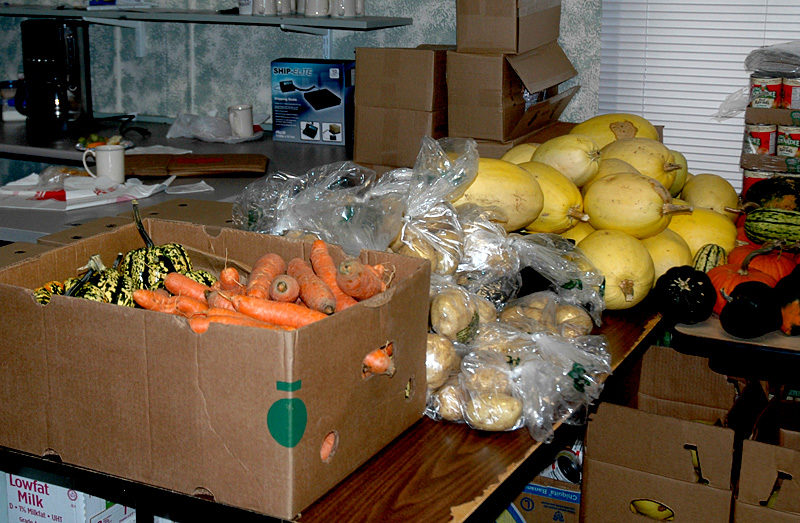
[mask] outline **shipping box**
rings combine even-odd
[[[561,8],[561,0],[456,0],[457,42],[458,52],[516,54],[525,52],[557,39],[559,35]]]
[[[273,140],[278,141],[328,145],[352,145],[353,127],[355,60],[306,59],[302,58],[282,58],[271,61],[271,81]]]
[[[670,348],[652,347],[644,354],[638,379],[639,392],[637,398],[639,409],[603,402],[589,420],[585,452],[581,516],[584,521],[640,521],[642,513],[661,520],[670,512],[676,521],[729,521],[732,497],[731,484],[734,449],[734,431],[713,425],[726,411],[724,405],[732,406],[734,389],[725,377],[708,369],[707,359],[680,354]]]
[[[580,485],[566,482],[543,476],[538,476],[524,487],[522,491],[502,514],[497,519],[497,523],[547,523],[555,521],[565,523],[578,523],[580,510],[581,490]]]
[[[217,502],[291,519],[419,419],[425,408],[425,359],[428,307],[429,264],[422,260],[366,250],[360,254],[363,261],[389,263],[397,270],[389,291],[293,332],[213,325],[203,334],[194,334],[183,317],[56,295],[45,307],[34,301],[31,290],[49,280],[64,280],[96,253],[109,262],[119,253],[144,246],[134,223],[52,249],[0,270],[0,299],[3,304],[3,363],[0,372],[0,445],[39,455],[51,448],[67,463],[188,494],[199,488],[208,489]],[[264,252],[278,252],[285,258],[308,257],[310,243],[239,230],[145,218],[144,225],[156,244],[179,242],[189,249],[195,266],[208,267],[202,252],[251,265]],[[392,341],[397,373],[363,378],[361,372],[364,355]],[[335,445],[328,460],[321,459],[322,442],[332,437]],[[336,262],[344,258],[342,250],[332,248]]]
[[[475,54],[450,51],[447,56],[448,118],[448,134],[454,137],[466,137],[504,142],[529,134],[557,120],[579,87],[577,86],[533,104],[527,104],[523,94],[525,88],[531,93],[546,91],[575,76],[577,72],[557,43],[553,42],[519,55],[495,54]]]
[[[53,247],[42,244],[36,244],[24,242],[16,242],[0,246],[0,267],[13,264],[51,249]]]
[[[800,173],[800,158],[751,153],[746,151],[744,146],[740,161],[740,167],[747,170],[764,171],[779,173]],[[747,107],[745,111],[745,124],[764,124],[788,126],[800,126],[800,110],[792,109],[774,109]]]
[[[446,61],[448,46],[425,45],[415,48],[356,48],[356,67],[359,71],[356,92],[355,139],[353,155],[354,162],[399,167],[413,167],[421,148],[422,139],[425,135],[437,140],[448,135],[447,116]]]
[[[800,470],[800,450],[749,440],[745,440],[743,444],[741,468],[735,505],[733,521],[737,523],[784,522],[796,523],[800,521]]]

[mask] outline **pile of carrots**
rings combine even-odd
[[[134,292],[133,299],[141,308],[185,316],[194,332],[204,333],[211,323],[218,323],[281,330],[292,330],[317,321],[386,290],[392,275],[383,264],[370,265],[353,258],[346,259],[337,266],[330,254],[327,243],[317,239],[311,246],[310,262],[300,258],[291,259],[288,263],[277,253],[266,253],[258,259],[247,278],[234,267],[227,267],[220,272],[218,280],[211,286],[200,283],[178,272],[169,273],[164,280],[164,289],[153,290],[139,289]]]

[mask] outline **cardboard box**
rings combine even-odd
[[[733,521],[737,523],[780,522],[800,522],[800,479],[800,451],[745,439],[743,444],[741,470]]]
[[[472,54],[449,51],[447,56],[448,100],[448,135],[505,142],[530,133],[558,119],[577,90],[577,86],[545,100],[527,107],[522,93],[525,88],[532,94],[544,91],[575,76],[577,72],[557,43],[550,43],[521,55],[487,54]]]
[[[581,495],[580,485],[570,483],[538,475],[534,480],[530,482],[497,520],[497,523],[518,523],[522,522],[531,523],[550,523],[554,521],[565,523],[577,523],[579,519]]]
[[[456,0],[457,50],[461,52],[490,53],[506,53],[513,54],[522,53],[558,39],[559,33],[561,6],[560,0]]]
[[[94,235],[111,231],[121,226],[128,224],[133,223],[132,212],[130,216],[113,216],[103,217],[84,223],[76,224],[69,228],[64,230],[39,237],[37,240],[40,244],[48,246],[60,246],[76,242]]]
[[[272,114],[273,136],[274,141],[295,142],[307,144],[342,145],[352,144],[355,60],[339,60],[283,58],[271,61]]]
[[[780,429],[779,437],[780,445],[783,447],[792,449],[800,451],[800,432],[792,431],[785,429]]]
[[[740,161],[740,167],[747,170],[758,170],[785,173],[800,173],[800,158],[748,153],[743,151]],[[774,109],[747,107],[745,111],[745,124],[769,124],[795,126],[800,126],[800,110],[792,109]]]
[[[0,371],[0,445],[36,454],[51,447],[64,462],[188,494],[201,487],[210,491],[216,501],[290,520],[420,418],[425,408],[425,361],[430,264],[418,259],[371,251],[361,252],[363,261],[391,263],[397,270],[392,290],[294,332],[215,325],[201,336],[190,330],[182,317],[55,295],[44,308],[33,300],[31,290],[47,280],[67,278],[94,253],[110,261],[119,253],[143,246],[134,224],[129,224],[43,253],[0,270],[0,300],[5,318],[0,328],[4,362]],[[178,241],[195,252],[210,252],[250,265],[264,252],[278,252],[286,258],[308,257],[310,243],[239,230],[145,218],[144,225],[156,244]],[[397,371],[393,376],[361,377],[362,357],[392,340]],[[320,459],[321,444],[332,431],[336,435],[335,451],[326,463]],[[345,256],[339,248],[331,249],[336,262]]]
[[[734,430],[713,425],[733,406],[735,387],[726,377],[709,370],[707,358],[682,354],[670,348],[653,346],[644,354],[638,374],[634,371],[629,378],[637,393],[633,397],[633,407],[602,403],[588,423],[584,461],[582,519],[586,521],[638,521],[642,518],[630,507],[636,499],[642,510],[657,510],[660,504],[673,512],[676,521],[729,521],[732,497],[731,484],[734,449]]]
[[[361,47],[356,49],[356,67],[358,74],[355,95],[356,107],[365,106],[404,109],[419,111],[434,111],[447,108],[446,68],[446,48],[369,48]]]
[[[166,220],[183,221],[199,224],[220,227],[235,227],[233,220],[233,203],[229,202],[206,200],[199,200],[187,198],[177,198],[140,209],[141,218],[154,218]],[[117,216],[133,220],[133,211],[127,211]]]
[[[40,244],[35,244],[24,242],[15,242],[0,246],[0,267],[13,264],[51,249],[51,246]]]
[[[447,110],[431,111],[419,111],[403,109],[363,106],[356,107],[356,135],[354,149],[354,162],[402,167],[412,167],[420,151],[423,136],[428,136],[434,139],[438,139],[448,135],[447,128]]]
[[[641,521],[640,515],[650,512],[662,514],[669,509],[677,521],[729,521],[732,493],[730,489],[734,435],[732,430],[702,423],[653,414],[639,410],[603,402],[588,424],[583,480],[582,517],[585,521]],[[696,449],[700,467],[694,467],[692,448]]]

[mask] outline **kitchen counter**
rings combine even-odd
[[[309,168],[348,159],[348,152],[344,146],[326,146],[272,141],[270,131],[257,140],[235,144],[213,143],[187,138],[165,138],[170,124],[156,123],[143,123],[136,121],[134,125],[146,128],[152,134],[146,138],[135,132],[128,132],[125,137],[133,141],[136,147],[163,145],[190,150],[196,154],[263,154],[269,158],[268,173],[279,171],[301,174]],[[128,202],[67,211],[0,209],[0,241],[13,241],[34,242],[39,238],[100,217],[117,215],[131,209]],[[33,161],[64,165],[80,166],[83,153],[75,148],[78,136],[45,142],[37,142],[28,138],[24,122],[0,122],[0,156],[11,159]],[[192,193],[191,198],[196,199],[232,202],[245,186],[259,177],[245,172],[245,176],[231,175],[216,177],[189,177],[176,179],[172,185],[190,184],[202,179],[214,188],[214,192]],[[187,195],[170,195],[162,193],[141,200],[140,205],[144,208]],[[119,122],[104,121],[95,132],[107,136],[117,134]],[[145,184],[158,183],[163,178],[143,178]]]

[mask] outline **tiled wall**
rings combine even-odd
[[[270,110],[269,67],[271,59],[282,57],[321,57],[322,37],[281,31],[278,27],[172,23],[145,23],[146,54],[142,59],[135,56],[133,30],[95,24],[90,27],[93,99],[95,111],[106,113],[133,113],[171,117],[184,112],[207,115],[222,114],[230,103],[252,102],[257,115],[268,115]],[[334,31],[331,55],[335,58],[353,58],[356,46],[392,46],[409,47],[424,43],[455,44],[455,0],[366,0],[367,15],[376,16],[409,17],[414,20],[411,26],[373,31]],[[562,0],[561,43],[580,75],[565,85],[581,84],[581,88],[561,119],[578,122],[596,113],[599,76],[599,26],[601,0]],[[21,62],[19,26],[20,18],[0,17],[0,79],[16,78]],[[179,9],[225,9],[237,4],[232,0],[152,0],[159,7]],[[78,0],[63,1],[55,0],[24,1],[18,3],[42,5],[79,4]]]

